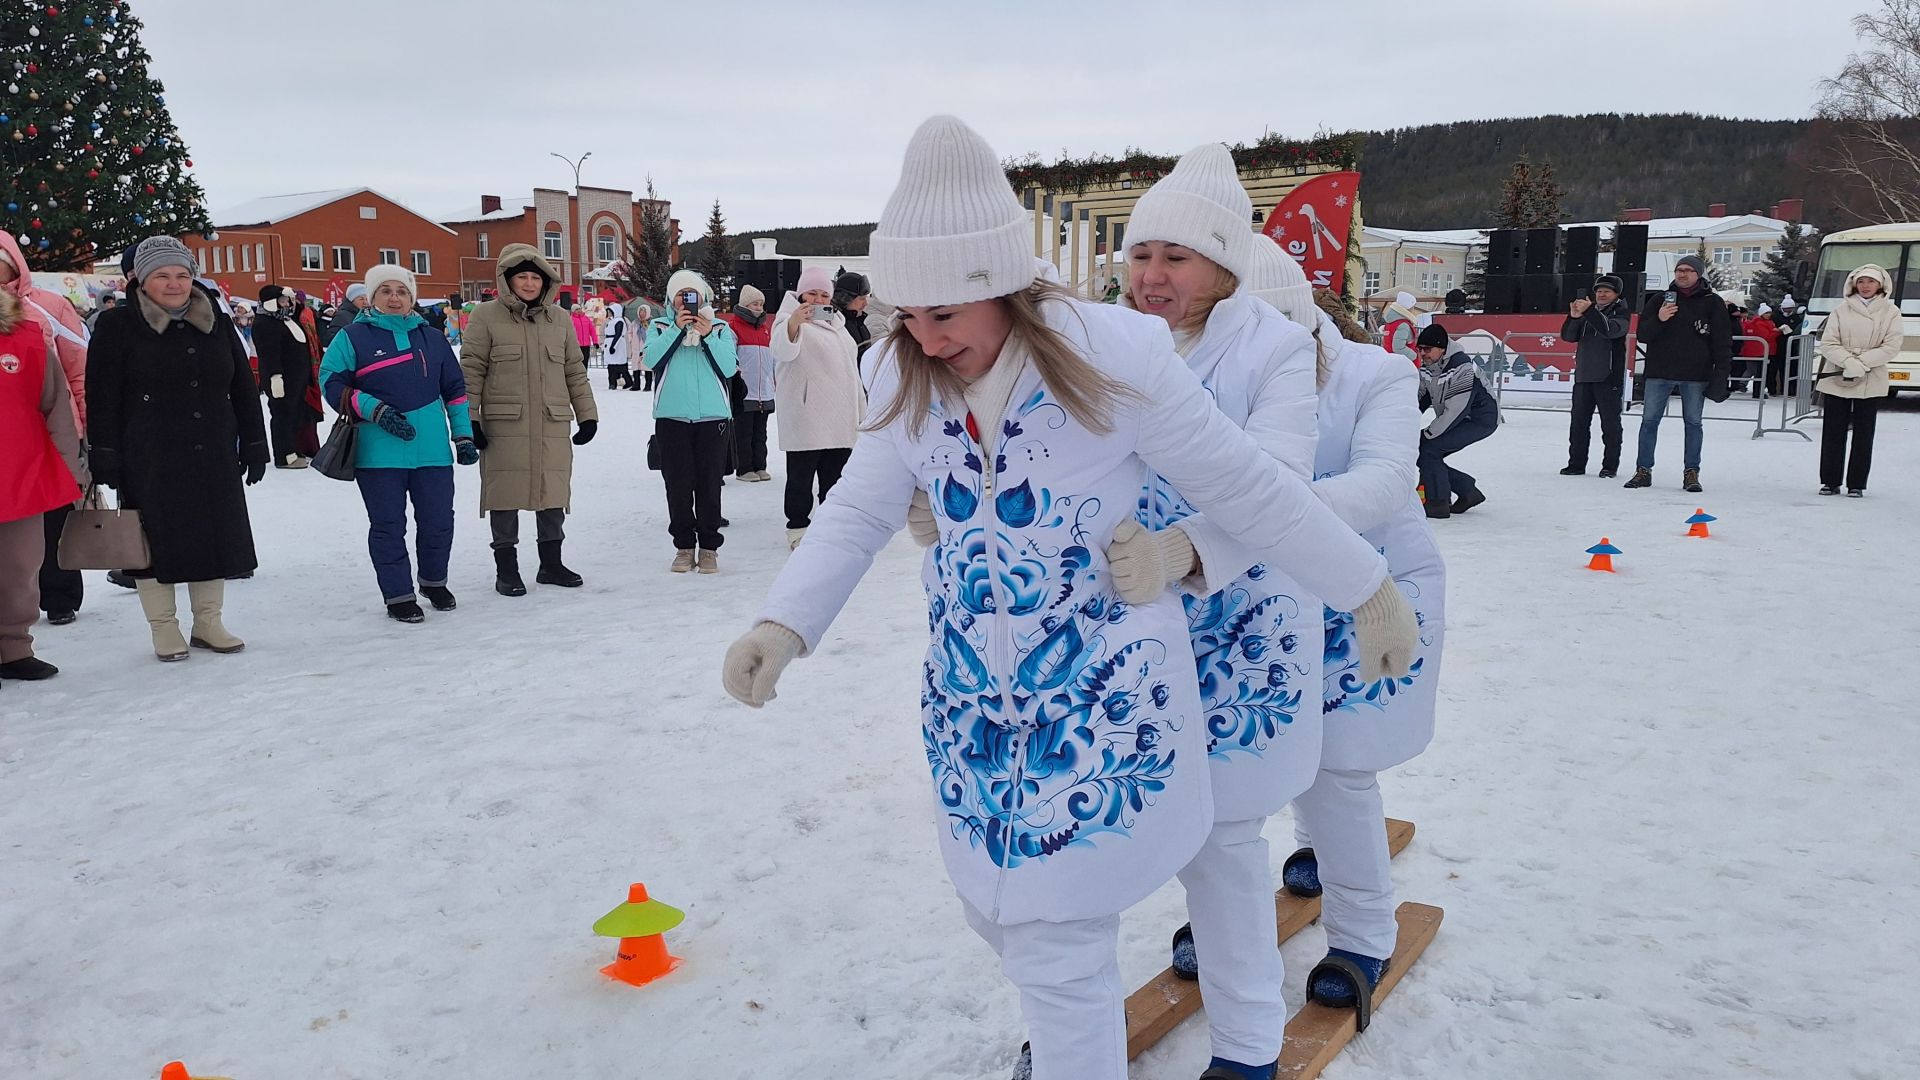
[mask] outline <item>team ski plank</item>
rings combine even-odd
[[[1356,1012],[1352,1009],[1335,1009],[1310,1000],[1289,1020],[1274,1080],[1314,1080],[1357,1033]],[[1391,963],[1372,993],[1372,1006],[1376,1010],[1436,935],[1444,915],[1442,909],[1409,901],[1396,908],[1397,941]]]
[[[1129,1060],[1135,1058],[1161,1040],[1184,1020],[1198,1012],[1202,1005],[1198,982],[1179,979],[1169,966],[1126,999]],[[1319,918],[1322,900],[1297,897],[1283,889],[1274,895],[1279,939],[1283,943]],[[1390,818],[1385,821],[1391,854],[1397,856],[1410,842],[1415,832],[1414,823]]]

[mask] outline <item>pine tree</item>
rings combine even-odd
[[[1524,154],[1514,162],[1509,177],[1502,182],[1502,195],[1494,214],[1497,227],[1503,229],[1518,229],[1530,227],[1531,213],[1531,195],[1534,182],[1532,165]]]
[[[1705,243],[1703,240],[1697,250],[1697,254],[1707,269],[1703,276],[1709,288],[1717,292],[1732,288],[1730,267],[1714,261],[1710,257]]]
[[[729,295],[732,279],[735,272],[732,245],[726,235],[725,221],[717,198],[713,205],[707,225],[707,232],[703,240],[703,250],[700,265],[701,273],[713,289],[717,297]]]
[[[1483,237],[1478,243],[1470,244],[1466,262],[1464,279],[1460,288],[1467,294],[1467,306],[1471,309],[1483,308],[1485,303],[1486,282],[1488,259],[1486,239]]]
[[[1535,228],[1557,227],[1563,219],[1562,204],[1566,190],[1558,183],[1554,164],[1550,161],[1545,161],[1533,171],[1531,188],[1527,194],[1528,227]]]
[[[42,270],[80,270],[148,235],[210,232],[202,188],[186,171],[192,163],[165,104],[162,85],[148,74],[149,56],[140,41],[141,23],[121,0],[58,0],[52,5],[0,0],[0,79],[7,80],[0,101],[0,217],[0,227],[17,237]]]
[[[1757,304],[1764,302],[1777,309],[1786,295],[1793,294],[1798,301],[1804,301],[1808,295],[1812,270],[1818,253],[1818,233],[1805,229],[1799,222],[1791,222],[1783,232],[1762,268],[1753,278],[1749,287],[1750,298]]]
[[[613,268],[616,284],[629,296],[662,301],[671,271],[670,258],[672,245],[671,228],[667,211],[658,201],[650,176],[647,181],[645,202],[642,208],[640,230],[627,238],[625,259]]]

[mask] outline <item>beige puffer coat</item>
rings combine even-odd
[[[473,417],[484,430],[488,445],[481,455],[481,511],[569,508],[573,422],[597,420],[597,411],[571,317],[552,303],[559,287],[557,270],[529,244],[511,244],[501,251],[496,267],[497,299],[476,306],[463,336],[460,355]],[[517,299],[507,282],[508,271],[530,261],[547,276],[547,287],[534,306]]]
[[[1898,306],[1891,298],[1891,276],[1880,266],[1868,263],[1849,274],[1846,297],[1821,327],[1819,353],[1821,359],[1818,375],[1841,374],[1817,379],[1817,390],[1838,397],[1860,399],[1884,397],[1889,389],[1888,363],[1901,352],[1903,341],[1902,317]],[[1872,276],[1880,282],[1880,291],[1869,301],[1857,296],[1855,284],[1861,276]],[[1844,377],[1850,367],[1859,373],[1855,378]]]

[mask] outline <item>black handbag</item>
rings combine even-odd
[[[310,462],[310,467],[324,476],[341,481],[351,481],[355,479],[355,457],[357,437],[357,424],[349,415],[342,413],[337,418],[325,442]]]
[[[341,408],[325,442],[310,461],[310,467],[329,478],[351,482],[355,477],[355,461],[358,425],[351,413],[350,397],[353,389],[350,378],[348,387],[342,392]]]
[[[646,453],[646,467],[652,471],[660,471],[662,467],[656,434],[649,436]],[[710,368],[723,387],[730,390],[729,378],[722,374],[709,346],[703,337],[700,342],[700,347],[705,355]],[[671,352],[653,370],[656,393],[664,387],[664,379],[673,356]],[[317,468],[317,458],[314,463]]]

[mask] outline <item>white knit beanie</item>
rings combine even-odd
[[[1251,246],[1250,274],[1246,280],[1247,290],[1273,306],[1295,323],[1311,331],[1316,329],[1322,316],[1314,301],[1312,290],[1299,263],[1276,243],[1263,236],[1255,238]]]
[[[1036,278],[1031,222],[1010,187],[996,155],[984,139],[957,118],[943,115],[930,118],[916,130],[906,150],[899,180],[870,239],[871,277],[875,295],[890,306],[931,307],[963,304],[1005,296],[1029,287]]]
[[[1249,278],[1253,235],[1251,227],[1252,203],[1238,177],[1237,168],[1226,145],[1217,142],[1198,145],[1181,158],[1174,168],[1139,199],[1125,228],[1124,249],[1148,241],[1163,241],[1187,247],[1232,272],[1242,282]]]
[[[370,268],[365,275],[364,284],[370,299],[383,283],[390,281],[400,282],[408,291],[410,295],[417,303],[419,296],[416,278],[412,272],[404,267],[393,264],[379,264]]]
[[[743,308],[754,302],[759,302],[764,305],[766,298],[763,292],[751,284],[740,286],[735,303],[735,308]]]
[[[690,289],[697,291],[701,296],[704,305],[713,303],[713,289],[703,276],[693,270],[683,269],[672,273],[667,281],[666,300],[669,307],[678,310],[674,299],[680,292]]]

